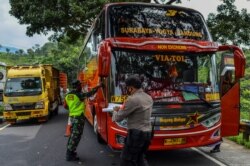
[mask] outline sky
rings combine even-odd
[[[41,46],[43,46],[48,40],[49,35],[45,36],[46,35],[35,35],[31,37],[26,36],[26,25],[21,25],[19,24],[17,19],[9,14],[10,7],[9,2],[8,0],[0,0],[0,18],[1,22],[0,27],[0,44],[5,46],[14,47],[25,50],[31,48],[37,44]],[[219,4],[222,3],[221,0],[182,0],[182,4],[179,5],[195,9],[199,11],[204,15],[205,19],[206,19],[209,13],[216,13],[216,9]],[[236,5],[238,10],[240,10],[243,8],[247,8],[248,13],[250,13],[250,0],[236,0],[235,5]]]

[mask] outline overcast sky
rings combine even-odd
[[[35,35],[31,37],[26,36],[26,26],[24,25],[20,25],[18,24],[18,20],[14,17],[9,15],[10,6],[8,0],[0,0],[0,21],[1,19],[0,28],[0,44],[2,45],[15,47],[17,48],[26,50],[26,49],[30,48],[36,44],[39,44],[40,46],[49,41],[46,39],[50,36],[39,35]],[[217,6],[222,2],[219,0],[189,0],[191,1],[186,0],[182,0],[183,2],[180,6],[184,6],[195,9],[201,12],[204,16],[206,18],[209,13],[215,13]],[[239,10],[243,8],[247,8],[248,14],[250,11],[250,0],[236,0],[235,4]]]

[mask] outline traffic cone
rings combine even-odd
[[[69,137],[71,133],[71,128],[72,126],[70,117],[69,116],[68,121],[66,128],[66,131],[64,135],[65,137]]]

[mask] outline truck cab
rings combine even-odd
[[[34,66],[11,66],[7,67],[7,76],[6,85],[4,91],[4,115],[3,113],[4,118],[7,122],[14,123],[19,120],[36,119],[39,121],[47,121],[52,114],[53,113],[57,115],[60,96],[59,81],[59,71],[50,65],[38,65]]]

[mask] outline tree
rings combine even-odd
[[[6,48],[7,55],[8,54],[10,53],[10,49],[8,48]]]
[[[24,24],[28,25],[27,28],[26,33],[28,36],[32,36],[35,34],[43,34],[47,35],[49,31],[54,31],[54,35],[52,35],[51,39],[60,39],[67,35],[72,41],[76,41],[80,36],[84,36],[92,23],[97,14],[101,11],[103,5],[108,2],[118,2],[124,0],[92,0],[94,1],[86,0],[72,0],[68,1],[62,0],[34,0],[30,1],[26,0],[25,1],[15,0],[10,0],[11,9],[10,14],[18,19],[20,24]],[[133,2],[150,2],[150,0],[126,0]],[[180,0],[167,0],[167,3],[180,2]]]
[[[223,4],[219,5],[217,9],[218,14],[216,14],[212,13],[208,15],[207,23],[214,40],[221,42],[222,44],[226,44],[231,43],[235,45],[241,45],[239,44],[249,45],[250,43],[250,28],[249,24],[250,20],[250,14],[246,12],[248,11],[245,9],[243,9],[239,12],[234,4],[235,0],[223,0]]]

